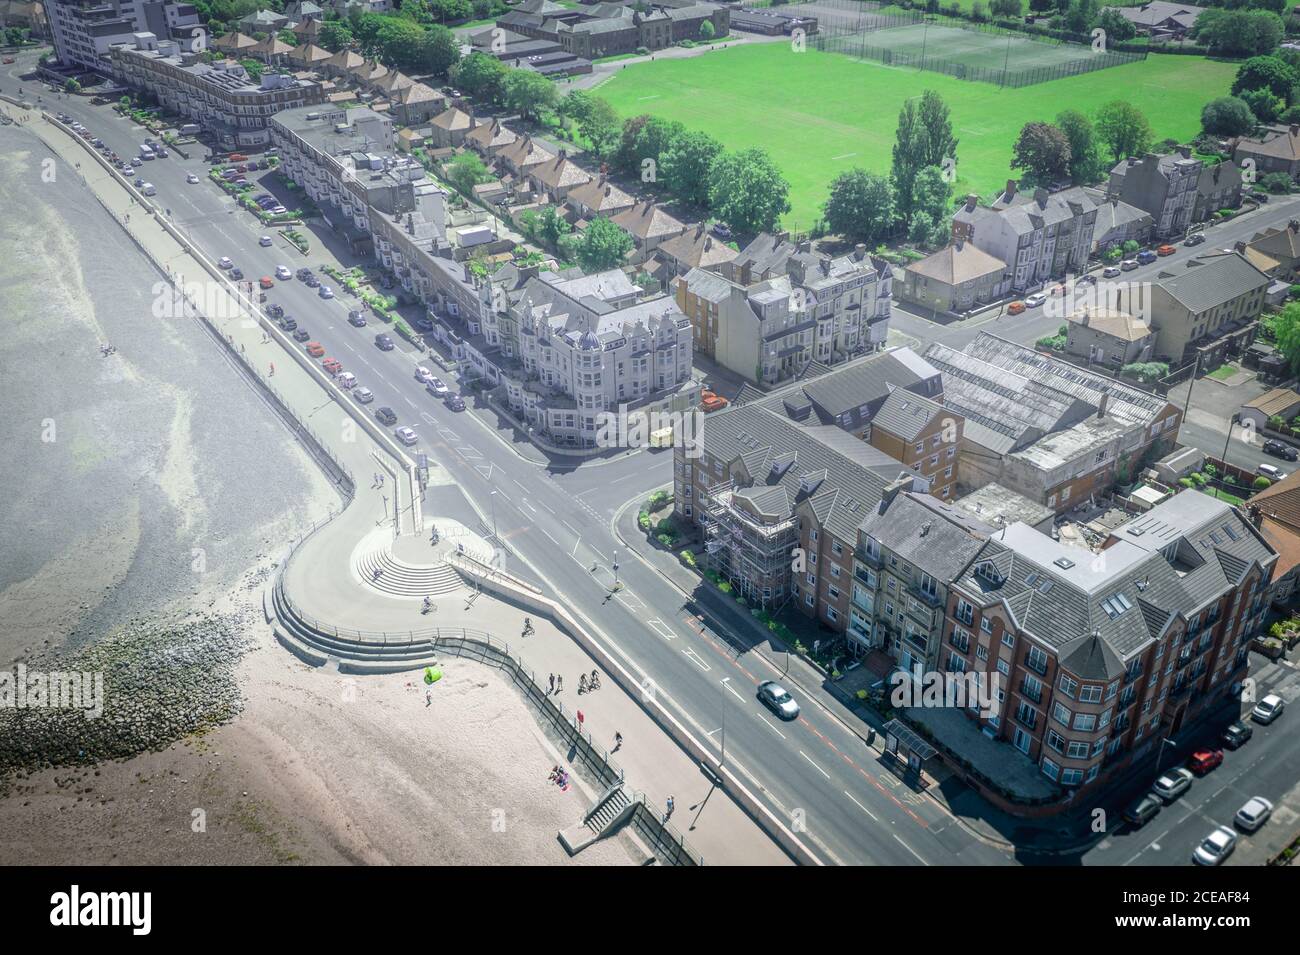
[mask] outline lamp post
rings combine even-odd
[[[493,489],[490,493],[490,502],[493,540],[497,541],[497,526],[495,516],[495,497],[497,494],[497,490]]]

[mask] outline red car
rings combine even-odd
[[[336,376],[343,371],[343,367],[340,361],[334,358],[326,358],[322,363],[322,367],[329,373]]]
[[[1199,776],[1206,774],[1216,768],[1223,762],[1224,754],[1222,749],[1201,749],[1194,752],[1189,759],[1187,767]]]

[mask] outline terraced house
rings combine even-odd
[[[965,712],[986,737],[1015,749],[1064,791],[1096,787],[1148,755],[1158,743],[1215,711],[1246,674],[1249,642],[1261,624],[1275,552],[1243,516],[1227,504],[1189,490],[1114,530],[1096,551],[1065,545],[1022,524],[1013,524],[990,537],[951,586],[938,668],[950,672],[980,672],[999,686],[997,713]],[[925,708],[908,710],[909,717],[927,723]]]

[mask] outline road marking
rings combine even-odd
[[[539,503],[542,507],[553,515],[555,515],[556,512],[548,505],[545,502],[539,501]]]
[[[764,722],[779,736],[783,739],[787,737],[778,729],[776,725],[771,723],[765,716],[759,714],[759,718]]]
[[[431,424],[435,424],[436,422],[434,418],[426,412],[421,412],[421,416],[425,422]]]
[[[724,688],[726,689],[740,701],[744,702],[744,697],[731,686],[730,682],[731,678],[727,677],[720,681]]]
[[[479,459],[483,457],[483,455],[471,446],[458,446],[455,450],[465,458],[472,458]]]
[[[475,465],[475,470],[479,473],[484,476],[486,480],[491,481],[495,465],[490,463],[486,465]]]
[[[537,513],[536,508],[533,507],[527,499],[521,499],[520,504],[527,508],[534,513]]]
[[[449,429],[445,428],[439,428],[438,432],[440,436],[449,441],[458,441],[459,439],[457,434]]]
[[[929,866],[929,863],[922,857],[909,845],[900,838],[897,834],[893,834],[893,837],[911,853],[914,857],[924,865]]]
[[[711,670],[711,666],[704,661],[690,648],[686,648],[683,652],[704,671],[707,672]]]
[[[566,520],[561,519],[562,523],[571,531],[576,534],[580,535],[580,531]],[[546,508],[549,510],[551,508]]]
[[[412,407],[418,409],[418,405],[409,398],[404,396],[404,400]]]
[[[677,637],[668,626],[658,618],[647,621],[647,625],[656,631],[661,636],[668,640],[672,640]]]
[[[828,781],[830,778],[829,774],[808,757],[801,749],[799,753],[806,761],[820,772]]]
[[[844,791],[844,795],[848,798],[873,820],[878,822],[880,820],[868,808],[863,805],[847,791]]]
[[[619,592],[619,599],[625,601],[630,600],[635,601],[636,606],[631,609],[643,608],[646,606],[635,594],[628,590],[624,589]]]

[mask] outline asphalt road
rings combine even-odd
[[[544,468],[517,452],[513,442],[481,408],[456,415],[425,392],[412,373],[419,355],[405,347],[382,353],[373,345],[374,326],[358,329],[346,324],[347,301],[324,301],[300,282],[278,282],[268,297],[292,315],[376,396],[372,409],[385,404],[421,436],[416,450],[429,451],[456,479],[509,550],[593,626],[703,738],[708,738],[734,769],[828,861],[855,864],[996,864],[1010,861],[1008,854],[975,838],[937,804],[902,787],[856,734],[831,713],[832,699],[802,699],[803,713],[795,722],[781,723],[755,700],[755,685],[778,674],[760,654],[738,652],[717,631],[693,629],[682,595],[654,571],[627,557],[617,571],[623,589],[611,597],[616,542],[610,525],[617,507],[670,480],[670,456],[643,452],[606,462]],[[207,168],[195,148],[188,162],[177,155],[145,164],[142,175],[157,186],[159,206],[214,259],[229,255],[249,279],[319,260],[282,245],[260,248],[257,237],[268,232],[205,177]],[[77,98],[47,104],[73,115],[122,155],[134,155],[148,134],[110,110]],[[81,169],[88,175],[103,175],[88,157]],[[267,344],[266,361],[276,361],[278,345]],[[201,174],[197,185],[184,182],[189,171]]]

